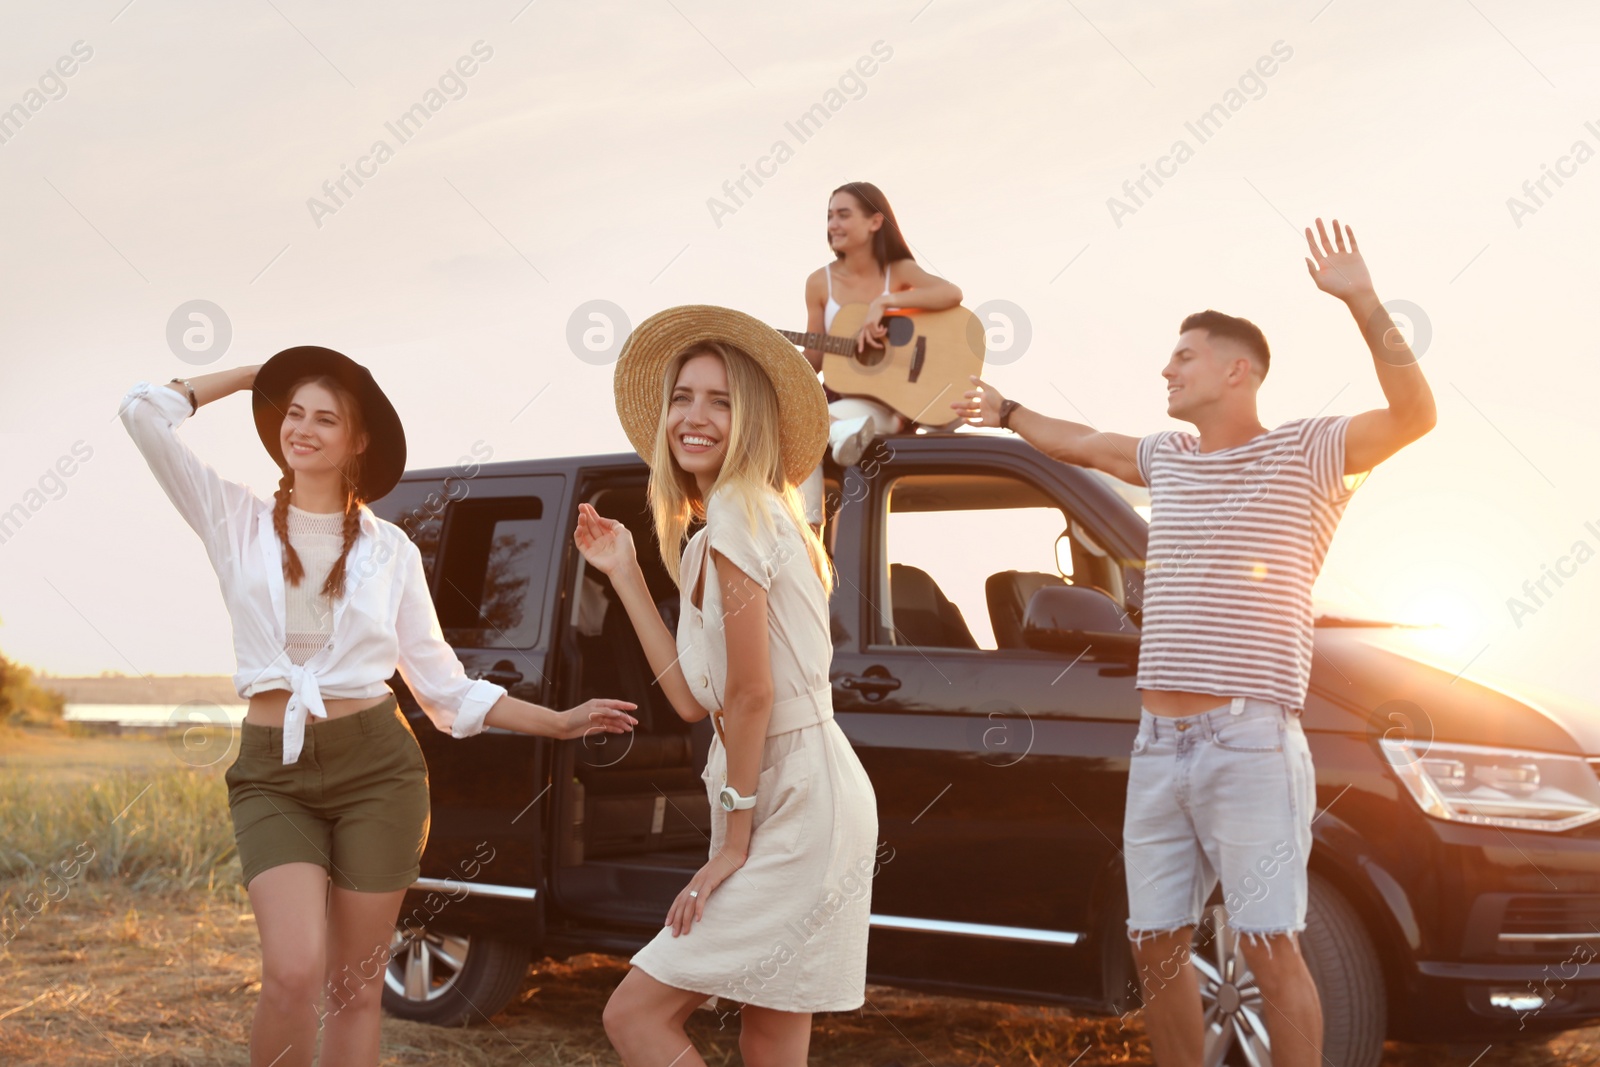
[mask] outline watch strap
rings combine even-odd
[[[732,810],[745,810],[754,806],[757,798],[755,794],[744,796],[731,786],[724,785],[723,792],[727,794],[731,794],[734,799]]]

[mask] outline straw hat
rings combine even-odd
[[[281,448],[280,430],[289,402],[288,392],[293,383],[306,376],[324,374],[333,377],[358,398],[369,442],[361,458],[361,473],[358,487],[362,500],[369,503],[389,494],[404,473],[406,458],[405,434],[398,414],[367,368],[341,353],[319,346],[301,346],[280,351],[258,369],[252,391],[253,416],[261,441],[282,471],[289,469]]]
[[[717,306],[689,305],[663,310],[637,325],[625,343],[615,369],[614,389],[618,415],[634,449],[650,463],[662,407],[663,379],[671,359],[705,341],[726,342],[744,351],[765,371],[776,392],[779,411],[779,436],[785,477],[792,485],[801,483],[821,463],[827,442],[829,419],[826,398],[816,373],[801,353],[772,328],[743,312]]]

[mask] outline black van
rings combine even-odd
[[[875,783],[881,826],[868,968],[873,983],[1122,1014],[1138,1008],[1119,844],[1128,760],[1140,709],[1134,686],[1147,525],[1140,489],[1049,459],[1012,437],[961,432],[886,437],[856,469],[829,468],[826,536],[838,577],[831,603],[835,716]],[[453,740],[437,732],[394,678],[428,761],[434,810],[423,876],[406,899],[386,976],[385,1007],[398,1016],[454,1025],[495,1013],[521,989],[533,954],[629,953],[647,941],[706,852],[710,811],[701,778],[710,727],[681,722],[658,687],[617,597],[572,546],[579,501],[629,525],[662,617],[675,627],[679,598],[654,549],[643,462],[631,453],[414,471],[377,508],[420,545],[444,634],[472,675],[498,681],[520,698],[562,708],[599,695],[638,702],[635,734],[558,743],[514,734]],[[1318,772],[1306,954],[1323,999],[1329,1063],[1373,1067],[1385,1040],[1490,1041],[1600,1021],[1600,714],[1574,706],[1538,706],[1408,656],[1401,626],[1322,614],[1304,721]],[[1260,1001],[1216,907],[1196,953],[1214,1047],[1235,1062],[1269,1062]]]

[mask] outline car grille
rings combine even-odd
[[[1477,958],[1512,958],[1530,962],[1543,959],[1562,959],[1576,952],[1592,953],[1600,949],[1600,893],[1555,893],[1543,894],[1487,893],[1477,896],[1468,916],[1462,946],[1466,955]]]
[[[1542,893],[1537,896],[1508,896],[1494,939],[1495,954],[1527,958],[1564,958],[1580,952],[1584,961],[1594,960],[1596,953],[1600,953],[1600,893]]]
[[[1600,946],[1600,895],[1579,894],[1565,895],[1513,896],[1507,900],[1500,926],[1498,939],[1502,945],[1527,944],[1554,947],[1590,942]]]

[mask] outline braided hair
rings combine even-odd
[[[364,500],[360,488],[363,453],[351,452],[341,471],[344,480],[343,539],[341,552],[331,568],[320,592],[332,601],[344,593],[347,558],[360,532],[360,506]],[[273,525],[283,551],[283,573],[287,584],[297,587],[305,576],[304,567],[288,536],[288,510],[294,479],[293,471],[285,469],[274,494]],[[357,397],[333,376],[312,374],[293,383],[284,395],[291,400],[303,385],[317,383],[332,392],[346,419],[352,440],[358,440],[366,431]]]

